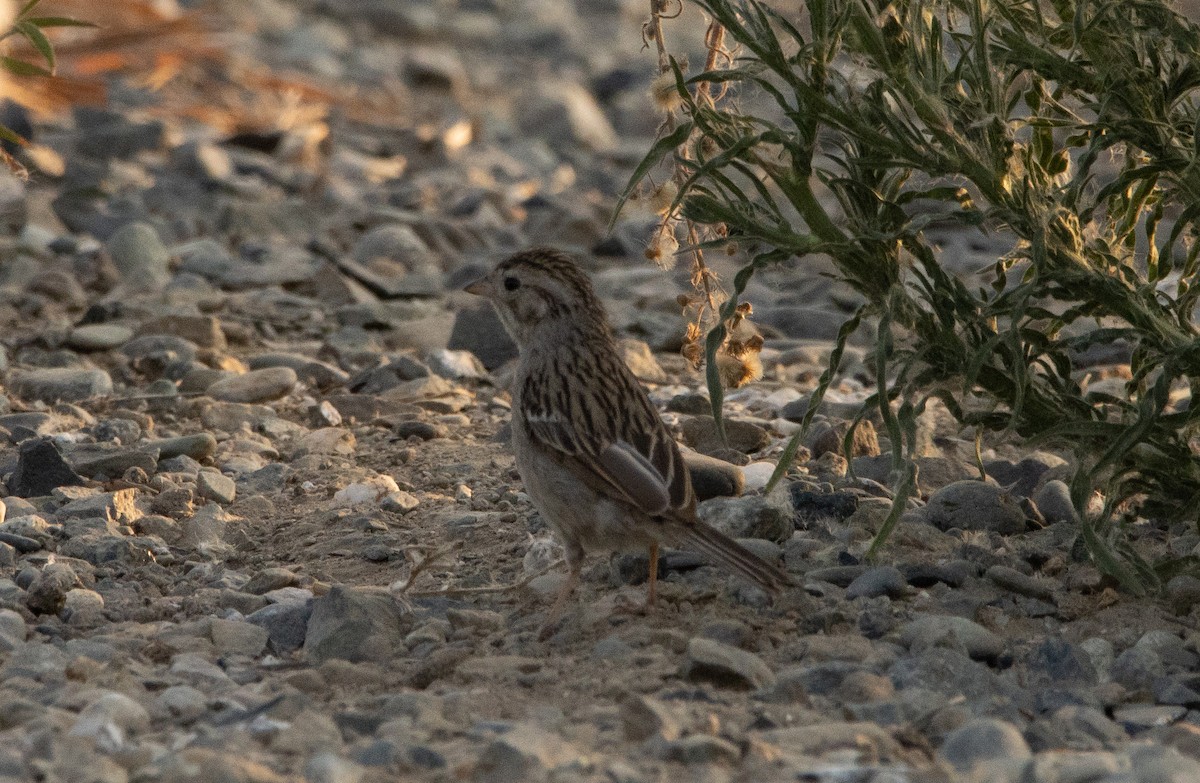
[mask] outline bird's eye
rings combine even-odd
[[[503,282],[506,290],[510,291],[514,291],[521,287],[521,281],[515,277],[506,277]]]

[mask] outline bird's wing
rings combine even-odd
[[[622,499],[651,516],[661,516],[673,511],[689,511],[694,499],[688,474],[677,445],[642,388],[622,363],[606,367],[595,385],[587,388],[569,388],[566,394],[552,400],[544,376],[530,375],[520,396],[521,412],[529,434],[535,442],[562,453],[579,477],[591,486]],[[625,409],[616,408],[614,400],[624,401]]]

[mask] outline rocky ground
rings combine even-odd
[[[640,257],[650,217],[634,214],[606,231],[614,197],[655,132],[650,53],[640,50],[641,1],[442,0],[438,3],[230,1],[209,17],[209,44],[226,59],[185,60],[168,80],[110,79],[110,106],[36,124],[28,184],[7,177],[0,188],[0,321],[3,325],[0,461],[5,509],[0,535],[0,777],[44,781],[525,781],[792,780],[831,783],[974,780],[1056,783],[1200,781],[1200,637],[1195,624],[1200,581],[1179,576],[1162,599],[1137,600],[1113,589],[1075,545],[1063,457],[996,440],[985,442],[986,483],[973,466],[973,441],[946,417],[927,416],[919,502],[905,515],[880,565],[861,560],[887,509],[889,461],[868,422],[855,440],[852,473],[840,452],[841,434],[872,381],[855,346],[787,482],[769,497],[761,493],[786,438],[795,431],[853,296],[811,268],[771,271],[749,291],[766,339],[764,380],[729,396],[731,449],[716,443],[701,378],[679,358],[681,272],[663,273]],[[508,345],[492,315],[458,289],[509,249],[547,241],[580,252],[610,307],[633,367],[689,448],[706,520],[787,564],[797,586],[776,601],[679,551],[664,558],[658,606],[641,609],[647,558],[636,553],[592,560],[575,608],[546,643],[536,633],[562,577],[549,531],[525,497],[506,444]],[[267,72],[296,79],[231,128],[196,120],[205,87]],[[1187,554],[1200,543],[1193,530],[1135,532],[1147,555]],[[943,242],[965,271],[985,265],[997,248],[949,233]],[[1111,351],[1081,366],[1099,384],[1120,380],[1127,357]],[[699,25],[675,22],[680,47],[696,43]]]

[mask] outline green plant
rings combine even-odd
[[[960,421],[981,431],[1000,430],[1073,451],[1077,467],[1071,486],[1083,540],[1100,567],[1135,592],[1156,586],[1162,574],[1134,552],[1121,528],[1133,518],[1196,520],[1200,509],[1200,463],[1194,443],[1200,407],[1176,408],[1170,395],[1200,379],[1200,341],[1195,324],[1200,203],[1200,30],[1158,0],[898,0],[881,9],[869,0],[810,0],[804,24],[754,0],[696,0],[740,50],[736,62],[689,77],[673,62],[684,118],[640,165],[630,186],[666,157],[685,172],[674,205],[685,219],[713,227],[758,253],[739,274],[708,341],[709,359],[752,274],[767,265],[824,253],[866,302],[844,327],[803,426],[816,410],[851,332],[874,322],[875,406],[890,437],[896,471],[896,504],[870,549],[873,555],[887,538],[916,484],[913,457],[917,417],[931,398],[941,399]],[[1018,243],[992,270],[991,284],[974,291],[944,269],[922,231],[933,221],[959,221],[966,229],[1011,231]],[[1071,358],[1091,344],[1121,339],[1133,346],[1126,396],[1088,394],[1074,371]],[[767,99],[768,108],[755,111],[693,98],[696,84],[724,84]],[[1103,489],[1103,510],[1086,512],[1094,489]],[[775,471],[777,481],[792,459],[798,435]],[[817,185],[831,192],[836,205],[818,197]],[[710,374],[714,402],[722,393]]]
[[[27,40],[44,61],[43,65],[5,55],[0,55],[0,68],[17,77],[52,77],[57,65],[54,47],[44,31],[51,28],[74,27],[95,27],[91,23],[67,17],[53,16],[40,16],[33,14],[42,0],[26,0],[18,12],[11,27],[0,34],[0,41],[19,35]],[[0,124],[0,139],[17,145],[25,144],[25,140],[11,129]],[[8,166],[19,172],[24,170],[8,153],[2,153]]]

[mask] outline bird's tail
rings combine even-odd
[[[714,564],[724,567],[761,587],[768,592],[775,594],[792,582],[785,570],[778,565],[768,562],[717,530],[702,523],[694,523],[680,526],[672,544],[695,552]]]

